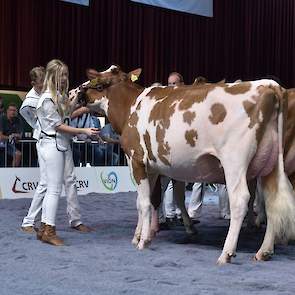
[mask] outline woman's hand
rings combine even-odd
[[[93,137],[98,136],[99,132],[99,129],[97,128],[84,128],[84,134],[85,134],[89,137]]]

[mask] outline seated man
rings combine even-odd
[[[113,146],[106,144],[102,141],[100,137],[94,138],[88,138],[83,135],[78,135],[77,139],[84,142],[82,143],[77,143],[73,145],[73,157],[75,166],[86,166],[88,163],[92,166],[117,165],[118,161],[118,157],[117,153],[113,150]],[[87,127],[94,127],[100,129],[101,125],[97,117],[87,112],[71,120],[70,125],[74,127],[78,127],[82,128]],[[91,144],[91,140],[98,141]],[[107,135],[105,136],[110,136],[106,131]]]
[[[18,112],[17,107],[14,103],[10,103],[7,108],[6,115],[1,115],[0,120],[0,143],[3,148],[6,144],[7,157],[12,157],[12,167],[16,167],[20,165],[21,157],[21,153],[17,145],[18,140],[21,139],[23,131],[23,124],[22,120],[18,116]]]

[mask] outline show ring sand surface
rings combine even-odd
[[[151,247],[143,251],[136,250],[131,243],[137,221],[136,193],[119,193],[107,195],[95,194],[79,197],[83,222],[95,228],[95,233],[81,234],[68,227],[65,199],[61,198],[57,216],[57,232],[64,240],[67,246],[55,247],[37,241],[34,235],[27,234],[20,231],[21,222],[30,205],[30,199],[0,200],[0,295],[46,295],[130,294],[183,294],[257,294],[262,295],[295,294],[295,245],[276,247],[276,253],[272,260],[267,262],[254,262],[252,258],[262,241],[264,229],[257,233],[248,233],[242,228],[238,245],[237,257],[233,259],[233,263],[219,268],[215,263],[221,252],[228,227],[228,221],[219,219],[218,208],[214,199],[207,199],[202,211],[201,223],[197,225],[200,237],[192,244],[178,244],[179,241],[185,240],[185,234],[182,227],[178,227],[174,230],[160,232],[153,241]]]

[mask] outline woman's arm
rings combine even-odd
[[[69,126],[65,124],[61,124],[55,128],[57,130],[55,131],[66,133],[71,135],[84,134],[90,137],[98,135],[99,131],[97,128],[77,128]]]

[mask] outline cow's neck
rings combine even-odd
[[[107,97],[109,98],[108,111],[107,115],[110,122],[116,133],[121,134],[124,127],[130,115],[130,111],[131,107],[135,102],[137,98],[143,90],[144,88],[136,84],[129,82],[121,82],[120,84],[114,85],[108,89]]]

